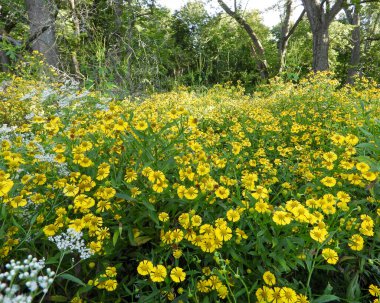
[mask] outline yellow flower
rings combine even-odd
[[[183,198],[186,191],[186,187],[182,185],[177,188],[177,193],[178,197],[182,199]]]
[[[323,158],[328,162],[333,162],[337,160],[337,155],[333,152],[329,151],[331,152],[328,152],[323,154]]]
[[[356,164],[356,168],[362,173],[364,173],[370,170],[370,166],[367,164],[363,162],[360,162]]]
[[[147,129],[148,127],[148,123],[145,121],[137,121],[134,125],[136,130],[143,131]]]
[[[46,174],[35,174],[33,181],[35,184],[39,185],[43,185],[45,184],[47,179],[45,175]]]
[[[278,225],[287,225],[291,223],[292,219],[290,213],[289,213],[285,211],[275,211],[272,218],[274,222]]]
[[[158,181],[164,182],[166,179],[166,178],[163,172],[159,171],[155,171],[151,170],[148,174],[148,179],[150,182],[155,183]],[[148,168],[144,169],[147,170],[147,169]]]
[[[256,292],[256,297],[259,303],[260,302],[272,302],[273,300],[273,289],[270,288],[266,286],[262,286],[264,287],[258,289]]]
[[[332,177],[326,177],[322,179],[321,182],[324,185],[328,187],[334,187],[336,183],[336,179]]]
[[[208,174],[210,171],[210,166],[209,164],[201,163],[200,163],[197,168],[197,173],[201,176]]]
[[[157,182],[153,184],[153,187],[152,187],[154,191],[159,193],[163,192],[164,189],[168,187],[168,183],[163,181],[157,180]]]
[[[177,249],[173,251],[173,255],[175,259],[179,259],[182,255],[183,254],[182,251],[183,250]]]
[[[171,232],[171,238],[172,242],[177,243],[178,243],[183,240],[184,235],[183,231],[179,229],[176,229]]]
[[[257,212],[261,213],[265,213],[270,211],[269,208],[269,204],[263,201],[257,201],[259,202],[255,203],[255,207],[254,207]]]
[[[369,287],[369,292],[372,296],[379,297],[380,295],[380,287],[373,284],[372,283]]]
[[[183,228],[188,229],[190,226],[190,214],[188,213],[182,213],[178,218],[178,220],[180,224]]]
[[[336,264],[338,262],[339,258],[337,252],[335,250],[328,248],[326,248],[322,250],[322,257],[328,262],[326,263],[332,264]]]
[[[172,280],[176,283],[182,282],[184,281],[186,277],[186,273],[184,272],[182,268],[178,267],[174,267],[171,271],[170,276]]]
[[[141,192],[138,187],[134,187],[130,189],[131,193],[131,197],[136,198],[140,193],[141,195]]]
[[[358,234],[354,234],[350,239],[349,244],[348,244],[351,249],[357,251],[361,251],[363,249],[364,245],[364,239]]]
[[[224,227],[219,227],[215,229],[215,236],[219,239],[223,241],[227,241],[231,239],[232,237],[232,229],[227,226],[222,226]]]
[[[163,222],[167,222],[168,221],[170,217],[169,217],[168,213],[164,212],[160,212],[158,216],[158,219]]]
[[[219,286],[217,289],[216,288],[218,295],[218,297],[222,299],[225,299],[227,297],[228,293],[228,288],[224,285]]]
[[[297,303],[309,303],[309,301],[307,297],[308,296],[306,296],[302,294],[298,294],[297,297]]]
[[[231,209],[227,211],[226,216],[229,221],[236,222],[240,220],[240,215],[239,211]]]
[[[149,274],[152,281],[155,282],[163,282],[167,275],[167,271],[165,267],[162,265],[157,265],[157,266],[152,268]]]
[[[138,273],[141,275],[146,276],[144,275],[149,275],[151,271],[154,267],[152,262],[148,260],[144,260],[140,262],[137,268]]]
[[[363,178],[369,181],[373,181],[376,180],[377,176],[377,174],[373,172],[368,171],[363,173],[362,174]]]
[[[256,186],[258,187],[254,190],[256,191],[252,193],[252,196],[257,200],[261,199],[265,199],[269,197],[268,190],[262,186]]]
[[[124,181],[128,182],[126,183],[131,183],[132,181],[137,180],[137,174],[134,170],[129,168],[130,169],[126,169],[126,172],[124,177]]]
[[[359,142],[359,138],[356,136],[352,134],[347,135],[345,138],[344,138],[347,144],[353,146],[357,144]]]
[[[223,199],[229,198],[228,197],[230,193],[229,189],[222,186],[220,186],[215,192],[215,194],[218,198]]]
[[[97,204],[97,211],[100,212],[105,212],[103,211],[107,210],[111,209],[111,203],[108,201],[100,200]]]
[[[117,287],[117,281],[113,279],[110,279],[104,282],[104,288],[108,291],[114,291]]]
[[[263,279],[266,284],[270,286],[272,286],[276,284],[276,279],[274,275],[274,274],[269,271],[266,271],[263,275]]]
[[[106,270],[106,275],[109,277],[115,277],[117,275],[117,271],[115,267],[107,267]]]
[[[255,182],[258,181],[258,176],[256,174],[252,173],[248,174],[245,174],[242,178],[242,183],[246,189],[250,190],[254,190],[255,188]]]
[[[85,226],[85,225],[82,219],[76,218],[78,219],[71,220],[69,226],[69,228],[73,229],[78,232],[82,230]]]
[[[84,157],[80,157],[82,158],[78,160],[78,164],[82,167],[86,167],[85,168],[93,166],[94,164],[92,160],[90,158],[83,156]]]
[[[282,302],[287,303],[295,303],[297,300],[297,293],[292,289],[288,287],[283,287],[281,290],[281,296],[283,300]]]
[[[13,198],[10,201],[10,205],[14,208],[22,207],[26,206],[27,202],[28,201],[21,196],[17,196]]]
[[[73,197],[77,195],[79,191],[79,188],[74,185],[70,184],[68,184],[64,187],[63,192],[64,196]]]
[[[202,217],[199,216],[199,215],[195,215],[191,217],[191,226],[193,227],[197,227],[201,225],[202,223]]]
[[[211,291],[211,284],[209,280],[201,280],[197,282],[197,289],[198,291],[203,293],[207,293]]]
[[[185,190],[184,194],[185,198],[189,200],[193,200],[197,197],[198,193],[198,190],[194,187],[190,187],[190,188]]]
[[[58,230],[58,226],[54,225],[55,224],[52,224],[45,226],[43,229],[44,234],[49,237],[50,236],[54,236]]]
[[[324,228],[320,228],[317,226],[316,226],[310,231],[310,235],[312,239],[320,243],[321,243],[327,239],[328,235],[328,233],[326,229]]]

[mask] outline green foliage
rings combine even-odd
[[[242,87],[218,85],[200,94],[184,89],[152,95],[139,104],[126,101],[113,101],[95,92],[77,90],[68,84],[44,85],[30,80],[14,79],[3,93],[1,104],[15,104],[24,99],[31,112],[24,123],[17,128],[6,126],[0,127],[0,271],[10,259],[22,260],[29,254],[41,258],[56,272],[47,294],[35,294],[35,300],[110,302],[118,301],[163,302],[169,301],[210,302],[253,302],[262,300],[264,290],[270,295],[289,296],[288,302],[361,302],[375,299],[373,291],[380,283],[378,205],[380,92],[375,83],[363,80],[354,86],[340,88],[340,83],[330,74],[318,74],[302,80],[296,85],[277,81],[262,87],[253,97],[246,96]],[[56,236],[83,239],[74,246],[67,246]],[[27,109],[17,107],[20,117]],[[31,96],[31,85],[39,89]],[[12,119],[11,126],[20,122]]]

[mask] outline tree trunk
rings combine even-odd
[[[356,27],[352,30],[351,37],[351,41],[353,46],[351,52],[350,64],[348,69],[347,76],[347,83],[352,84],[354,83],[355,77],[359,74],[360,56],[361,37],[360,32],[360,4],[355,6],[353,15],[348,9],[345,10],[347,18],[350,24]]]
[[[132,5],[132,0],[127,0],[128,5],[128,9],[129,9],[131,13],[129,16],[128,26],[127,33],[127,37],[128,41],[127,45],[126,54],[127,66],[126,77],[128,85],[129,95],[133,95],[135,90],[134,85],[134,83],[132,77],[132,69],[133,51],[132,44],[134,37],[134,32],[135,16],[134,11]]]
[[[80,32],[80,21],[77,14],[77,10],[75,0],[69,0],[70,3],[72,15],[74,26],[74,33],[75,37],[74,44],[75,49],[79,48]],[[75,50],[73,50],[71,56],[72,54],[72,60],[74,68],[75,73],[77,77],[83,78],[83,76],[81,73],[80,68],[80,64]]]
[[[56,45],[55,28],[54,5],[51,0],[25,0],[26,5],[30,24],[30,36],[36,36],[35,40],[32,43],[32,49],[37,51],[43,54],[47,63],[54,67],[57,67],[59,61],[58,54],[58,50]],[[42,29],[48,27],[48,29],[44,30]]]
[[[8,72],[9,70],[10,61],[8,57],[4,51],[0,50],[0,61],[1,71],[4,72]]]
[[[313,69],[315,72],[320,71],[324,71],[329,69],[328,54],[329,46],[329,42],[328,27],[326,25],[322,26],[313,32]]]
[[[320,2],[315,0],[302,0],[305,9],[310,23],[310,27],[312,32],[313,38],[313,68],[314,72],[320,71],[324,71],[329,69],[328,57],[329,41],[329,37],[328,30],[331,23],[340,10],[342,9],[343,5],[346,1],[344,0],[336,0],[334,4],[332,4],[328,1],[324,1]]]
[[[290,20],[292,9],[292,0],[287,0],[285,4],[285,15],[284,20],[282,24],[280,41],[279,42],[279,49],[280,65],[279,72],[280,74],[283,70],[285,66],[285,60],[288,42],[287,36],[289,32],[290,26]]]

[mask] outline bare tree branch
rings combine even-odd
[[[267,79],[269,75],[268,74],[268,68],[267,63],[265,59],[265,52],[263,47],[259,39],[253,30],[251,26],[247,23],[245,19],[240,16],[235,10],[235,12],[230,9],[223,0],[218,0],[219,5],[220,5],[227,14],[234,19],[240,25],[241,25],[246,32],[249,36],[253,44],[255,51],[255,52],[258,56],[259,62],[260,60],[259,69],[260,69],[262,78]]]
[[[306,12],[306,10],[304,9],[294,24],[291,28],[288,33],[285,37],[285,38],[287,41],[294,32],[297,27],[302,20]]]
[[[328,23],[331,23],[342,8],[343,6],[346,2],[346,0],[336,0],[336,1],[332,7],[331,10],[326,13],[326,17],[328,21]]]

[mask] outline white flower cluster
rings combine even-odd
[[[55,95],[55,91],[53,89],[49,88],[47,90],[46,88],[43,92],[42,90],[41,98],[40,96],[42,102],[49,98],[51,95]]]
[[[70,172],[68,168],[67,163],[59,163],[58,168],[58,173],[60,176],[64,176],[66,177],[70,175]]]
[[[56,244],[59,249],[65,251],[73,252],[77,251],[79,253],[82,260],[89,258],[92,254],[90,249],[86,247],[84,240],[82,238],[83,234],[82,232],[78,232],[73,229],[68,228],[66,233],[63,233],[59,235],[53,237],[49,237],[48,239]]]
[[[55,157],[55,155],[53,154],[38,154],[40,155],[35,155],[35,157],[33,157],[41,162],[45,162],[54,163],[56,162]]]
[[[63,99],[58,102],[58,106],[61,108],[64,108],[69,106],[70,105],[70,101],[72,100],[65,98],[67,99]]]
[[[9,140],[10,136],[10,134],[14,132],[17,128],[16,126],[9,126],[6,124],[2,124],[4,125],[0,126],[0,142],[4,140]]]
[[[23,101],[33,97],[34,95],[35,97],[36,91],[34,88],[33,90],[29,92],[30,93],[24,95],[24,96],[20,98],[20,101]]]
[[[97,103],[95,106],[96,109],[104,111],[108,111],[109,109],[109,107],[107,105],[103,104]]]
[[[8,126],[7,124],[3,124],[0,128],[0,134],[6,134],[14,131],[17,127],[15,126]]]
[[[34,118],[35,116],[36,115],[32,112],[30,113],[24,116],[26,117],[23,117],[27,120],[30,120]]]
[[[58,172],[60,176],[68,176],[70,173],[69,169],[68,171],[67,163],[60,163],[55,160],[55,155],[53,154],[44,153],[45,152],[43,149],[43,153],[38,155],[35,155],[35,157],[33,157],[41,162],[45,162],[52,163],[58,168]],[[42,149],[44,148],[41,145]],[[38,145],[37,146],[39,149]]]
[[[44,259],[38,260],[30,255],[23,262],[12,260],[9,263],[5,265],[6,272],[0,274],[0,302],[8,303],[27,303],[31,302],[35,296],[41,292],[46,293],[49,287],[53,282],[55,274],[56,273],[49,268],[46,269],[46,275],[42,275],[41,273],[45,266],[45,262]],[[26,290],[30,293],[20,293]]]

